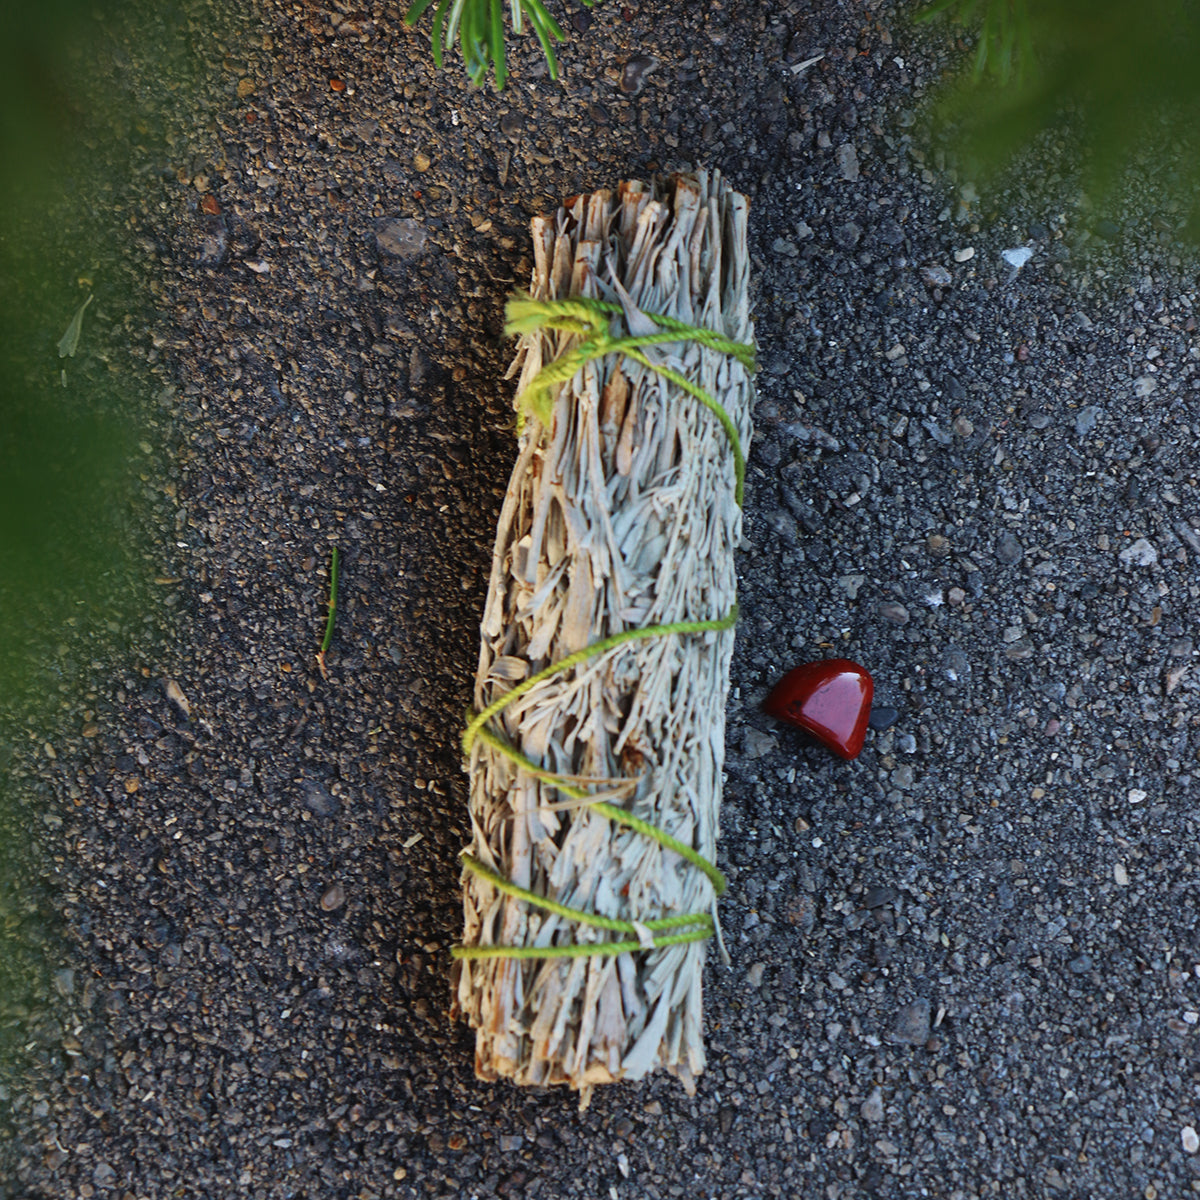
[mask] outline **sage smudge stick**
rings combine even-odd
[[[585,1104],[594,1086],[666,1069],[690,1087],[705,1065],[702,1031],[702,972],[724,881],[715,864],[724,752],[724,712],[736,614],[735,550],[741,538],[741,475],[749,443],[753,330],[748,305],[747,201],[711,172],[581,195],[532,224],[535,263],[530,293],[509,308],[518,344],[520,451],[498,523],[472,716],[464,742],[470,774],[472,843],[464,858],[464,938],[456,953],[455,1008],[476,1030],[476,1070],[481,1078],[574,1087]]]

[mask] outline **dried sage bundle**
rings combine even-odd
[[[465,932],[456,967],[456,1009],[476,1029],[476,1074],[531,1085],[568,1084],[587,1099],[593,1086],[665,1068],[689,1087],[703,1068],[702,971],[723,881],[714,867],[724,754],[724,714],[736,608],[735,550],[741,538],[741,476],[750,434],[753,329],[748,310],[747,202],[714,171],[580,195],[532,225],[535,263],[529,298],[510,306],[511,325],[524,331],[512,373],[519,371],[520,451],[499,520],[475,688],[476,716],[467,733],[473,842],[464,859]]]

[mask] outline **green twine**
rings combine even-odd
[[[465,867],[490,882],[500,891],[547,911],[580,923],[614,932],[639,935],[638,925],[629,921],[606,917],[559,903],[515,884],[465,852],[462,856]],[[503,957],[526,958],[573,957],[600,954],[609,955],[646,948],[639,938],[630,942],[583,944],[547,947],[481,946],[452,948],[452,956],[459,958]],[[652,939],[654,947],[703,940],[711,936],[715,923],[709,914],[684,914],[640,922],[642,928],[649,931],[678,929],[696,925],[700,928]]]
[[[550,328],[584,337],[583,341],[560,358],[544,366],[520,394],[522,407],[534,413],[546,428],[551,422],[554,389],[573,378],[586,363],[613,354],[624,355],[672,382],[709,409],[720,422],[730,442],[735,468],[735,498],[739,507],[743,506],[745,461],[737,429],[723,406],[710,394],[678,372],[645,356],[640,347],[690,340],[735,358],[748,372],[755,369],[754,345],[736,342],[716,332],[655,313],[644,314],[661,327],[660,333],[616,338],[610,334],[608,316],[624,312],[619,304],[584,298],[556,301],[538,301],[526,296],[512,297],[506,308],[506,335],[519,335]]]
[[[553,389],[571,379],[586,363],[610,354],[621,354],[670,380],[713,412],[728,435],[735,467],[737,505],[743,505],[745,462],[738,432],[727,412],[711,395],[671,368],[652,362],[639,348],[689,339],[735,358],[749,371],[754,369],[754,347],[660,314],[645,314],[660,326],[660,333],[616,338],[608,332],[609,316],[623,313],[621,305],[584,298],[545,302],[519,295],[508,302],[506,333],[514,336],[548,328],[575,334],[586,339],[561,358],[543,367],[521,394],[522,404],[548,426],[552,415]],[[725,617],[713,620],[685,621],[621,631],[573,653],[527,678],[470,718],[461,741],[467,756],[478,738],[534,776],[614,822],[650,838],[694,865],[709,878],[718,897],[727,887],[723,873],[691,847],[622,808],[597,799],[565,778],[541,768],[487,725],[491,718],[544,680],[627,642],[669,635],[724,631],[734,626],[738,613],[736,604]],[[566,906],[514,884],[469,854],[463,853],[464,868],[489,881],[503,893],[579,923],[612,931],[638,935],[637,940],[543,947],[515,946],[455,946],[450,953],[460,959],[495,958],[527,959],[616,955],[648,948],[636,924]],[[684,914],[641,922],[640,929],[652,931],[694,926],[684,932],[652,937],[653,948],[706,940],[716,927],[709,914]]]
[[[467,725],[462,738],[463,752],[469,754],[480,729],[496,714],[544,680],[626,642],[669,635],[728,630],[736,623],[738,611],[736,604],[725,617],[716,620],[686,621],[622,631],[583,648],[552,664],[520,683],[476,714]]]
[[[710,879],[717,897],[723,895],[727,886],[725,877],[715,866],[691,847],[626,810],[602,800],[589,800],[589,793],[559,776],[540,767],[492,730],[484,726],[477,735],[489,745],[536,777],[550,783],[571,798],[587,802],[589,807],[616,823],[627,827],[653,840],[692,863]]]

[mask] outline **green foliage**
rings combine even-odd
[[[497,90],[502,90],[507,78],[505,55],[505,35],[502,0],[439,0],[434,12],[431,39],[433,60],[439,69],[443,66],[444,53],[451,53],[457,39],[466,71],[472,83],[482,86],[490,68],[494,68]],[[527,19],[543,49],[551,79],[556,79],[558,71],[553,45],[566,39],[562,28],[539,0],[510,0],[510,16],[513,34],[522,35]],[[435,0],[415,0],[406,14],[405,24],[413,26]],[[594,0],[583,0],[589,8]]]
[[[147,234],[146,209],[155,207],[163,164],[172,160],[164,129],[200,121],[190,100],[195,63],[184,36],[191,19],[175,0],[47,0],[39,5],[8,5],[0,25],[0,435],[0,608],[6,616],[0,647],[0,1078],[18,1076],[64,990],[51,985],[52,972],[70,959],[61,944],[56,869],[38,835],[51,841],[69,803],[56,785],[69,777],[43,747],[77,750],[85,710],[98,699],[87,690],[110,675],[134,641],[144,654],[170,619],[152,579],[166,564],[170,514],[159,485],[167,482],[160,430],[163,414],[155,400],[164,381],[146,369],[144,356],[157,315],[145,280],[156,261],[132,241],[131,228]],[[219,6],[183,0],[199,28],[217,21]],[[4,1150],[5,1105],[0,1105],[0,1159]]]
[[[1200,106],[1200,8],[1186,0],[1035,0],[941,0],[921,14],[920,20],[949,15],[971,25],[978,37],[971,69],[941,93],[937,116],[952,131],[968,170],[980,178],[996,173],[1037,136],[1070,116],[1084,137],[1088,155],[1082,169],[1085,190],[1097,205],[1111,201],[1126,169],[1142,152],[1173,143],[1179,148],[1178,162],[1150,164],[1163,205],[1185,210],[1193,237],[1200,229],[1200,158],[1193,152]]]
[[[1033,57],[1030,17],[1025,0],[940,0],[920,16],[919,21],[926,22],[949,11],[963,25],[981,24],[972,73],[975,82],[979,82],[987,71],[1005,85],[1015,76],[1020,80]]]

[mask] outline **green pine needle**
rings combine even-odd
[[[323,679],[327,679],[325,661],[325,655],[331,643],[334,631],[337,607],[338,571],[338,549],[334,546],[331,550],[330,571],[330,582],[328,606],[328,615],[322,642],[316,658]]]

